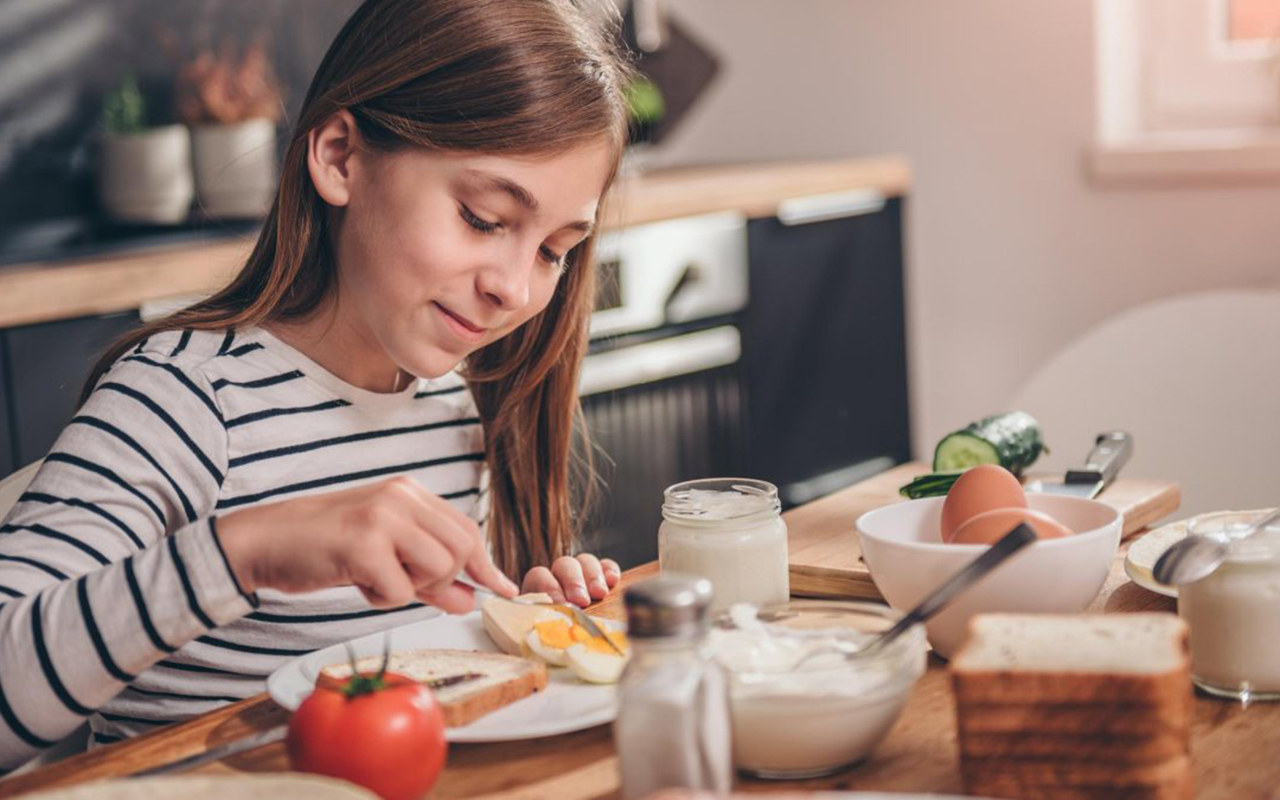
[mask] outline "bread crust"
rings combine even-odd
[[[491,712],[545,689],[548,681],[546,666],[526,660],[531,668],[516,679],[489,687],[485,690],[448,702],[442,703],[446,727],[462,727]]]

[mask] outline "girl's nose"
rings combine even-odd
[[[477,276],[477,290],[498,308],[507,311],[512,311],[522,308],[529,302],[530,292],[530,268],[526,266],[517,266],[522,259],[513,259],[507,264],[493,264],[481,269]]]

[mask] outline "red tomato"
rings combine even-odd
[[[435,783],[445,763],[447,747],[443,715],[431,689],[396,673],[385,673],[380,684],[371,680],[373,676],[361,676],[362,685],[323,678],[290,719],[286,743],[292,769],[343,779],[365,787],[386,800],[415,800],[425,795]]]

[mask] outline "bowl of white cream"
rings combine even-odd
[[[926,644],[922,626],[915,627],[873,655],[847,657],[875,634],[890,627],[901,614],[877,603],[854,601],[796,600],[759,609],[740,603],[718,618],[709,638],[709,646],[728,676],[734,764],[739,771],[754,778],[799,779],[832,774],[864,760],[891,729],[926,664]]]

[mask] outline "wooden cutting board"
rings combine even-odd
[[[882,599],[861,557],[854,521],[864,512],[905,499],[898,492],[899,487],[929,470],[927,464],[909,462],[824,498],[784,513],[790,531],[789,550],[791,593],[801,596]],[[1129,537],[1176,510],[1180,504],[1180,488],[1175,482],[1134,479],[1120,477],[1096,498],[1114,507],[1124,515],[1123,536]],[[1060,480],[1061,476],[1031,475],[1028,479],[1037,477]]]

